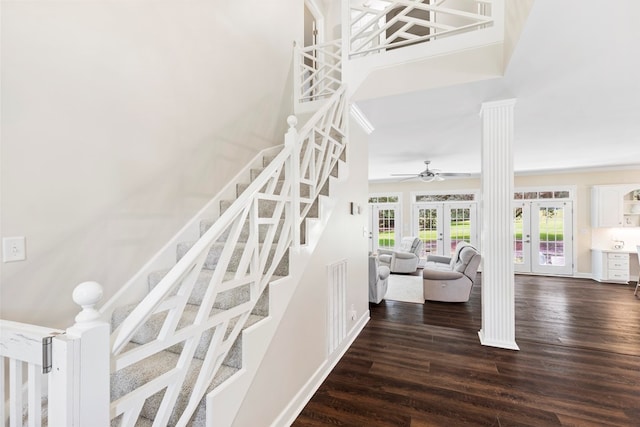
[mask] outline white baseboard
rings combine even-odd
[[[342,344],[341,348],[332,354],[325,362],[320,365],[316,371],[271,425],[271,427],[281,427],[290,426],[295,420],[336,365],[355,340],[370,319],[370,313],[368,309],[358,320]]]

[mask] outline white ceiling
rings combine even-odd
[[[476,174],[480,172],[480,107],[483,102],[508,98],[516,98],[515,115],[514,165],[515,172],[527,172],[640,165],[640,23],[640,2],[636,0],[612,0],[605,2],[590,0],[536,0],[504,77],[467,84],[357,102],[376,130],[369,136],[369,180],[388,180],[393,173],[418,173],[424,169],[423,160],[432,160],[431,167],[446,172],[466,172]]]

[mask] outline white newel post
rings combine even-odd
[[[481,108],[482,130],[481,166],[482,210],[482,247],[483,257],[481,294],[482,298],[482,327],[478,334],[482,345],[518,350],[515,340],[515,311],[513,250],[512,246],[513,234],[512,202],[513,198],[513,156],[512,149],[514,134],[514,111],[515,99],[483,103]]]
[[[300,144],[298,144],[298,133],[295,127],[299,121],[293,114],[287,117],[289,128],[285,136],[285,147],[291,148],[291,155],[288,162],[289,166],[288,174],[291,185],[291,202],[292,240],[292,248],[296,250],[300,249],[300,161]]]
[[[73,290],[73,301],[82,307],[82,311],[75,318],[76,323],[66,330],[66,334],[53,338],[53,365],[49,386],[49,425],[75,427],[108,427],[110,423],[109,409],[110,401],[110,327],[109,323],[102,320],[96,306],[102,297],[103,289],[97,282],[83,282]]]

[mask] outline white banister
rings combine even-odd
[[[110,422],[109,410],[110,398],[110,353],[109,348],[110,324],[102,320],[96,306],[103,296],[102,286],[95,282],[83,282],[74,289],[72,296],[75,303],[82,307],[73,326],[67,329],[65,335],[56,336],[53,340],[53,369],[49,384],[49,425],[54,426],[83,426],[108,427]]]
[[[285,147],[290,147],[291,151],[291,155],[288,162],[289,172],[291,179],[293,183],[300,183],[300,144],[298,144],[298,134],[296,128],[298,121],[294,115],[290,115],[287,119],[289,128],[285,136]],[[292,248],[297,251],[300,247],[301,236],[300,235],[300,185],[293,185],[291,191],[291,201],[290,205],[292,222]]]
[[[348,31],[344,49],[348,51],[347,56],[351,58],[364,56],[374,53],[381,53],[391,49],[428,41],[489,27],[494,23],[491,0],[475,0],[464,3],[457,3],[448,8],[444,6],[445,1],[405,0],[378,0],[374,2],[348,2],[348,11],[342,19],[347,21],[345,27]]]
[[[297,120],[295,116],[288,117],[289,130],[285,135],[284,148],[249,185],[122,321],[112,333],[110,346],[112,373],[120,371],[183,342],[179,364],[166,373],[166,378],[157,377],[146,384],[154,386],[138,386],[110,403],[110,418],[121,418],[123,425],[133,425],[145,400],[161,389],[166,388],[155,420],[168,419],[175,406],[177,396],[186,378],[186,372],[194,361],[196,347],[204,333],[213,336],[205,355],[199,356],[202,367],[182,412],[178,415],[179,425],[188,422],[244,326],[258,300],[275,274],[287,274],[278,272],[280,262],[290,249],[296,250],[301,244],[300,229],[301,225],[337,163],[345,146],[345,88],[339,87],[319,108],[300,131],[296,130]],[[177,320],[182,319],[187,301],[213,248],[216,252],[216,261],[210,266],[209,281],[193,322],[177,329]],[[250,300],[221,311],[211,312],[211,308],[219,293],[246,286],[251,288]],[[141,346],[127,346],[137,333],[154,314],[164,316],[160,335]],[[259,203],[268,203],[273,209],[260,214]],[[247,226],[249,231],[248,236],[240,241],[241,232]],[[91,307],[86,307],[88,317],[95,318]],[[110,306],[116,306],[118,301],[111,301]],[[305,191],[303,196],[300,190],[302,185]],[[170,384],[164,381],[171,376]]]

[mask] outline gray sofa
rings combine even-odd
[[[388,287],[388,278],[390,274],[390,271],[388,267],[379,265],[378,258],[374,255],[369,255],[369,301],[373,303],[379,304],[386,294]]]
[[[429,255],[425,266],[423,270],[423,287],[425,300],[431,301],[454,302],[465,302],[469,300],[471,290],[475,281],[477,273],[481,260],[481,255],[474,247],[465,242],[460,242],[457,246],[452,257],[448,257]]]

